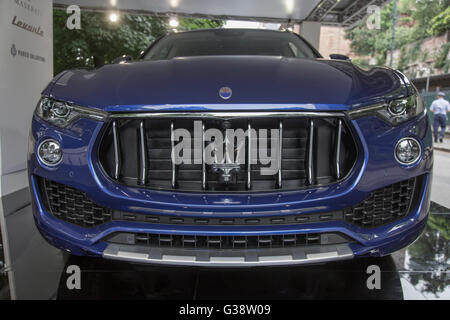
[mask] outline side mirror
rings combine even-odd
[[[134,59],[130,56],[128,55],[124,55],[119,57],[115,59],[114,59],[112,63],[115,64],[126,63],[131,61]]]
[[[342,60],[347,61],[351,61],[351,60],[348,56],[340,54],[330,54],[330,59]]]

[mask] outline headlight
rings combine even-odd
[[[106,118],[106,113],[101,112],[67,103],[67,102],[60,101],[47,97],[42,97],[37,106],[35,113],[37,116],[50,123],[61,128],[65,127],[80,117],[91,118],[95,120],[102,121]]]
[[[353,118],[359,118],[363,116],[372,115],[376,115],[387,121],[391,124],[395,126],[407,121],[412,118],[424,112],[424,105],[422,100],[419,95],[415,94],[406,98],[399,99],[390,101],[389,103],[385,103],[363,108],[349,112],[349,115]]]

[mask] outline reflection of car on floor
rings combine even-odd
[[[386,68],[361,69],[339,55],[328,61],[294,33],[256,30],[205,30],[172,34],[157,40],[137,61],[131,62],[125,57],[121,62],[92,70],[74,70],[61,73],[45,89],[34,115],[30,140],[29,169],[35,218],[38,228],[50,243],[73,254],[100,256],[110,259],[163,264],[222,266],[242,266],[317,263],[363,256],[383,256],[408,245],[419,236],[425,225],[428,212],[433,159],[431,132],[422,101],[413,85],[399,72]]]

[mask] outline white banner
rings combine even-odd
[[[53,51],[52,0],[0,0],[0,7],[0,146],[0,167],[2,176],[26,169],[28,136],[31,118],[41,92],[53,77]]]

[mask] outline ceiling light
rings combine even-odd
[[[177,28],[179,25],[179,21],[177,17],[171,17],[169,21],[169,23],[170,27],[175,28]]]
[[[114,23],[116,23],[119,19],[119,14],[115,13],[111,13],[109,16],[109,20]]]

